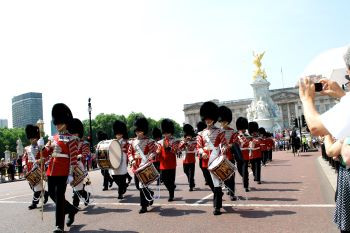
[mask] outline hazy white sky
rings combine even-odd
[[[147,116],[157,119],[164,117],[172,118],[180,123],[184,122],[183,104],[213,99],[226,100],[251,97],[252,91],[250,85],[253,70],[252,55],[253,50],[260,52],[267,50],[262,64],[266,70],[272,88],[282,88],[281,66],[284,72],[285,87],[294,85],[297,77],[313,57],[327,49],[346,45],[349,41],[349,20],[345,20],[348,13],[349,3],[342,1],[335,3],[328,1],[261,1],[257,0],[247,1],[164,1],[0,1],[0,78],[1,82],[0,117],[8,119],[12,127],[11,102],[12,97],[27,92],[43,92],[44,121],[48,123],[51,119],[51,106],[58,102],[65,102],[71,109],[74,116],[83,119],[88,119],[87,104],[88,97],[92,97],[93,116],[102,112],[128,115],[131,111],[142,112]]]

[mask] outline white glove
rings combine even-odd
[[[45,145],[44,139],[42,138],[40,138],[37,143],[39,148],[43,148]]]
[[[70,184],[73,180],[73,175],[69,175],[67,180],[67,184]]]

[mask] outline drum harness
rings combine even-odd
[[[149,187],[145,187],[149,195],[150,199],[148,199],[147,195],[145,193],[141,187],[141,189],[144,195],[146,200],[150,202],[154,200],[156,200],[160,199],[160,185],[158,185],[156,195],[153,196],[148,188]],[[142,162],[141,162],[140,166],[146,163],[148,160],[143,152],[140,147],[138,143],[135,147],[135,148],[141,157],[142,158]],[[158,179],[160,182],[160,175]]]

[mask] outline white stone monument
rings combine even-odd
[[[17,156],[22,156],[24,152],[23,144],[22,143],[20,138],[18,138],[17,142],[16,140],[17,148],[16,146]]]
[[[259,125],[259,127],[264,127],[268,131],[273,132],[281,130],[282,117],[280,110],[278,106],[272,99],[269,94],[269,88],[270,84],[267,80],[265,70],[261,69],[261,60],[265,52],[261,54],[254,54],[255,58],[254,63],[257,67],[254,73],[253,79],[255,79],[251,85],[253,87],[254,97],[253,101],[249,106],[247,110],[247,115],[248,121],[256,121]]]

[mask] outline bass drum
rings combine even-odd
[[[120,144],[117,140],[106,140],[98,143],[96,152],[97,154],[97,162],[100,168],[103,169],[116,169],[120,166],[122,154],[122,148]]]

